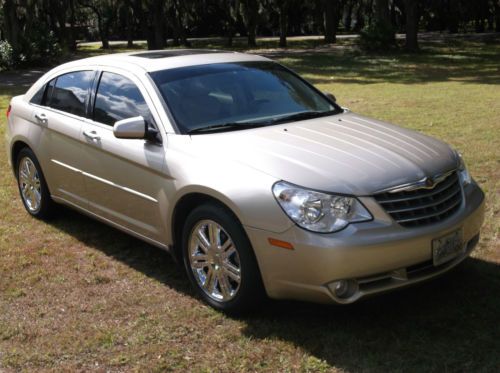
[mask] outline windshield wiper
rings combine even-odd
[[[197,128],[187,131],[187,134],[192,134],[212,132],[219,132],[235,130],[252,128],[256,128],[264,126],[268,124],[267,122],[253,122],[249,123],[241,122],[230,122],[226,123],[220,124]]]
[[[197,128],[187,131],[188,134],[192,134],[214,132],[219,132],[244,129],[261,127],[283,123],[296,121],[310,119],[336,114],[339,112],[335,110],[330,110],[326,111],[306,111],[283,116],[273,119],[263,121],[245,122],[231,122],[203,127]]]
[[[268,124],[277,124],[281,123],[297,121],[301,120],[312,119],[325,116],[333,115],[339,112],[335,110],[329,110],[327,111],[309,111],[301,112],[281,117],[274,119],[269,121]]]

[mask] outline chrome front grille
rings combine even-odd
[[[443,220],[457,212],[460,207],[462,199],[462,195],[459,178],[457,172],[453,172],[443,180],[431,189],[422,188],[409,191],[392,192],[385,192],[374,195],[374,197],[377,201],[394,220],[404,227],[417,227],[432,224]]]

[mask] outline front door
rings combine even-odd
[[[165,153],[160,137],[157,142],[140,139],[117,139],[113,133],[113,124],[119,120],[139,116],[143,116],[150,125],[154,125],[154,117],[146,99],[147,95],[139,90],[139,82],[132,77],[114,72],[103,72],[98,83],[93,113],[83,124],[81,134],[81,141],[84,147],[82,165],[90,211],[123,227],[150,239],[161,242],[165,236],[166,221],[160,210],[160,203],[166,200],[164,167]]]

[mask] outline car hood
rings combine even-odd
[[[206,156],[215,156],[224,161],[230,160],[261,171],[291,183],[313,189],[346,194],[369,195],[387,188],[417,181],[427,176],[433,176],[456,168],[457,164],[456,154],[448,145],[438,140],[410,130],[352,113],[348,112],[337,115],[268,127],[214,134],[192,135],[192,146]]]

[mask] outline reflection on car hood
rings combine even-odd
[[[457,163],[454,151],[446,144],[438,140],[410,130],[348,112],[344,114],[268,127],[223,133],[192,136],[194,148],[207,154],[215,155],[241,163],[291,183],[318,190],[357,195],[369,195],[386,188],[420,180],[426,176],[432,176],[454,169]]]

